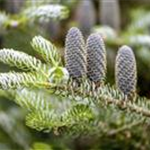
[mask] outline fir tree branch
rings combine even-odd
[[[65,87],[61,86],[57,86],[55,90],[59,93],[59,96],[62,90],[63,97],[64,95],[68,96],[68,95],[72,96],[73,99],[77,99],[75,98],[80,97],[82,98],[80,99],[87,98],[91,99],[94,103],[98,103],[102,101],[103,99],[104,104],[109,105],[113,104],[118,107],[118,108],[123,110],[128,109],[133,112],[137,114],[142,114],[143,116],[150,117],[150,111],[147,107],[147,103],[143,101],[142,104],[142,106],[138,106],[138,101],[141,101],[140,98],[137,98],[137,104],[136,102],[134,103],[130,102],[130,100],[124,100],[124,95],[118,92],[120,91],[114,90],[115,89],[108,87],[110,86],[104,85],[106,86],[100,87],[100,88],[96,90],[95,88],[95,91],[93,86],[93,90],[89,89],[87,92],[86,87],[83,91],[83,87],[79,88],[75,88],[71,86],[69,87],[70,86]],[[114,96],[119,96],[118,99],[114,98]],[[65,90],[66,92],[63,94],[63,93]],[[87,87],[88,89],[88,84]]]
[[[30,148],[29,147],[30,140],[31,140],[29,135],[31,134],[25,129],[19,121],[19,117],[18,119],[11,111],[13,110],[8,109],[10,110],[6,112],[0,111],[0,126],[3,130],[4,131],[5,131],[12,140],[13,141],[22,147],[22,148],[26,149]],[[16,108],[15,109],[17,111],[21,111]],[[17,131],[16,129],[17,126]],[[23,117],[22,115],[21,117]]]
[[[16,89],[23,86],[26,87],[35,86],[39,86],[38,81],[43,80],[44,79],[42,79],[37,75],[39,74],[33,73],[1,73],[0,76],[0,87],[5,90],[12,89]]]
[[[51,111],[46,111],[42,110],[44,111],[37,111],[39,112],[35,111],[35,112],[33,111],[26,116],[26,125],[30,127],[39,131],[43,131],[42,130],[50,132],[53,128],[60,126],[60,124],[63,124],[63,122],[60,122],[60,120],[56,114],[53,110]]]
[[[46,92],[38,91],[36,90],[35,92],[32,88],[32,92],[31,89],[29,89],[23,88],[25,89],[17,90],[15,93],[15,97],[14,101],[19,105],[24,108],[25,108],[30,111],[49,110],[52,108],[52,105],[48,98],[49,98],[50,95],[46,95],[48,94]]]
[[[110,130],[107,134],[108,136],[112,136],[117,135],[117,134],[126,130],[128,130],[136,126],[137,126],[142,124],[146,121],[142,119],[143,120],[136,121],[129,124],[125,124],[125,125],[119,128],[112,130]]]
[[[36,21],[38,20],[40,22],[47,22],[51,19],[57,19],[61,20],[67,18],[69,13],[68,9],[64,6],[58,5],[54,5],[50,4],[52,5],[42,5],[37,7],[35,6],[27,8],[23,13],[28,19],[29,21],[33,20],[31,21]]]
[[[11,66],[14,66],[20,69],[27,71],[38,71],[42,69],[44,69],[44,64],[42,64],[42,62],[34,57],[31,56],[23,52],[16,51],[12,49],[1,49],[0,52],[0,61]]]
[[[55,66],[60,63],[60,59],[57,49],[52,43],[40,36],[35,36],[32,41],[31,44],[35,51],[41,55],[46,62],[53,66]]]
[[[93,132],[96,133],[97,131],[96,124],[91,122],[96,117],[92,110],[96,111],[95,108],[99,106],[100,107],[104,107],[106,106],[108,110],[112,110],[107,106],[113,106],[112,112],[116,107],[122,110],[120,115],[126,114],[126,118],[134,118],[135,122],[140,120],[147,119],[144,117],[149,117],[149,110],[147,113],[145,106],[147,104],[140,104],[144,106],[142,107],[137,105],[130,102],[126,101],[120,99],[110,98],[113,94],[109,95],[106,93],[110,90],[116,93],[113,89],[114,88],[110,89],[106,86],[100,89],[104,92],[98,95],[100,96],[93,95],[90,93],[85,95],[84,91],[78,90],[72,87],[70,89],[74,91],[68,90],[65,86],[66,91],[64,92],[64,87],[60,86],[60,87],[56,85],[51,87],[49,83],[49,88],[46,98],[44,95],[47,93],[40,94],[34,93],[29,91],[25,89],[17,91],[15,99],[15,102],[24,108],[27,108],[30,112],[26,119],[27,125],[31,127],[40,131],[43,130],[48,132],[52,130],[57,134],[62,133],[73,134],[77,134],[80,132],[84,132],[89,134]],[[64,107],[59,99],[53,100],[57,102],[56,104],[57,107],[54,106],[54,102],[52,101],[53,97],[49,102],[48,97],[51,97],[50,93],[56,95],[59,97],[64,96],[63,92],[66,94],[66,97],[72,100],[68,106]],[[125,129],[130,127],[130,123],[133,119],[126,119],[122,126],[117,129],[114,129],[113,132],[120,132]],[[107,130],[102,131],[98,128],[103,135],[107,134],[111,132],[111,128],[108,126]],[[107,117],[108,121],[111,116],[112,111]],[[58,111],[61,107],[65,108],[63,111]],[[133,116],[129,116],[130,112],[134,112]],[[91,102],[85,104],[86,99]],[[125,122],[129,125],[128,127],[124,126]],[[137,119],[134,115],[140,116]],[[64,97],[64,101],[67,101],[65,97]],[[57,106],[59,104],[62,106],[60,107]],[[102,118],[99,119],[103,122]],[[59,90],[59,93],[55,92]],[[106,123],[109,125],[109,122]],[[91,103],[93,100],[93,104]],[[106,116],[107,112],[105,112]],[[65,132],[63,131],[65,128]],[[103,108],[98,108],[101,109]],[[103,111],[107,110],[102,110]],[[120,118],[115,118],[118,119]],[[111,121],[110,124],[111,126]]]
[[[57,110],[58,109],[52,110],[54,109],[48,110],[43,110],[33,111],[27,115],[26,122],[26,124],[32,128],[33,128],[40,131],[43,130],[47,132],[48,130],[48,132],[52,130],[56,133],[60,132],[58,130],[65,127],[68,128],[68,132],[75,132],[79,131],[81,128],[82,132],[86,126],[93,117],[93,115],[89,107],[88,106],[81,104],[78,105],[72,106],[69,110],[65,111],[60,115]],[[69,128],[73,128],[73,131],[69,130]]]

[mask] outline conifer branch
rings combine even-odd
[[[58,5],[54,5],[50,4],[52,5],[42,5],[37,7],[35,6],[31,7],[26,9],[23,14],[31,21],[32,19],[32,21],[36,21],[38,20],[40,22],[47,22],[51,19],[59,19],[61,20],[67,18],[69,13],[68,9],[64,6]]]
[[[0,126],[4,132],[8,134],[8,135],[14,143],[16,143],[25,149],[28,149],[29,147],[30,140],[31,140],[29,135],[31,134],[29,133],[28,132],[22,124],[20,123],[19,118],[16,117],[11,111],[12,110],[10,110],[6,112],[0,111]],[[21,110],[19,110],[19,109],[15,108],[16,112]],[[16,127],[17,125],[17,129],[16,131]]]
[[[41,55],[46,62],[53,66],[58,66],[56,65],[60,63],[60,57],[58,53],[57,49],[52,43],[40,36],[35,36],[32,41],[31,44],[35,51]]]
[[[32,128],[33,128],[40,131],[42,130],[46,131],[50,131],[52,130],[56,132],[61,128],[67,127],[65,128],[70,128],[74,127],[74,131],[73,132],[76,130],[77,132],[80,128],[79,127],[80,124],[81,129],[85,130],[83,129],[85,128],[81,125],[88,123],[93,117],[92,113],[89,107],[81,104],[80,105],[76,105],[71,107],[68,111],[66,111],[60,115],[56,114],[58,113],[57,110],[51,110],[33,111],[30,113],[28,115],[26,119],[26,124]],[[75,129],[74,125],[75,126],[78,125]]]
[[[26,116],[26,122],[27,126],[28,126],[39,131],[43,131],[42,130],[50,132],[50,131],[56,127],[57,127],[63,124],[63,122],[61,122],[59,117],[58,116],[57,114],[56,116],[56,112],[52,110],[53,111],[46,111],[42,110],[44,111],[40,111],[36,112],[38,111],[35,112],[33,111]]]
[[[37,74],[33,73],[1,73],[0,76],[0,85],[1,89],[5,90],[10,89],[16,89],[23,86],[27,87],[34,86],[40,86],[36,83],[39,83],[36,81],[40,80],[40,79]]]
[[[104,104],[109,105],[113,104],[118,107],[118,108],[123,110],[128,109],[132,112],[139,114],[142,114],[143,116],[150,117],[150,111],[147,107],[148,103],[147,105],[146,100],[145,101],[141,101],[144,99],[137,98],[137,103],[135,102],[133,103],[129,101],[131,100],[124,100],[124,95],[118,92],[120,91],[114,90],[115,89],[108,87],[110,86],[104,85],[106,86],[100,87],[97,90],[93,88],[94,91],[90,90],[92,89],[86,90],[87,89],[82,90],[82,88],[75,88],[71,86],[72,87],[66,86],[68,87],[63,87],[57,86],[56,89],[56,95],[58,90],[59,92],[58,91],[59,96],[62,90],[62,95],[65,96],[65,94],[68,98],[69,94],[73,99],[79,99],[80,96],[82,100],[83,99],[87,97],[90,99],[92,99],[94,103],[98,103],[99,104],[102,100]],[[139,102],[142,103],[142,106],[138,105]],[[66,91],[64,94],[64,90]],[[87,85],[86,85],[87,87],[89,86]],[[117,99],[115,98],[116,96],[117,98]]]
[[[45,66],[44,65],[40,60],[27,54],[23,52],[16,51],[12,49],[1,49],[0,52],[0,61],[11,66],[14,66],[20,69],[27,71],[38,71],[42,69],[44,69]]]
[[[146,121],[142,119],[143,120],[136,121],[129,124],[125,124],[125,125],[119,128],[112,130],[110,130],[107,134],[108,136],[112,136],[117,135],[117,134],[126,130],[128,130],[136,126],[137,126],[142,124]]]
[[[46,93],[41,91],[37,91],[39,92],[37,94],[36,91],[33,91],[33,88],[31,92],[30,89],[22,88],[24,89],[22,89],[15,91],[15,99],[14,101],[19,105],[24,108],[25,108],[30,111],[37,111],[42,110],[40,111],[44,110],[48,110],[47,111],[51,109],[52,108],[52,104],[51,103],[48,99],[50,95],[46,95]]]
[[[116,60],[116,75],[117,89],[108,85],[97,86],[96,82],[105,77],[106,69],[106,58],[104,46],[100,36],[97,34],[89,37],[87,44],[88,52],[86,52],[85,45],[81,32],[76,28],[71,28],[68,33],[66,39],[65,55],[66,69],[60,65],[60,58],[54,45],[45,39],[39,36],[36,36],[31,43],[36,52],[44,59],[47,64],[42,64],[40,60],[23,53],[12,50],[4,49],[0,51],[1,61],[8,64],[31,72],[15,73],[0,73],[0,88],[8,91],[9,94],[14,98],[16,103],[22,107],[27,109],[29,112],[26,118],[26,124],[32,128],[41,131],[46,131],[48,132],[53,131],[55,134],[66,133],[70,135],[83,133],[87,134],[96,133],[108,135],[112,135],[137,125],[139,123],[145,123],[149,122],[150,114],[150,102],[147,101],[139,97],[134,97],[135,101],[130,102],[128,94],[129,95],[136,91],[136,62],[132,50],[128,47],[124,47],[118,52],[118,56]],[[89,56],[88,60],[96,63],[93,65],[86,61],[86,54]],[[92,71],[87,73],[87,63]],[[112,122],[117,126],[110,132],[112,128]],[[94,77],[96,72],[96,80],[92,78],[90,76]],[[90,73],[89,79],[85,77]],[[94,49],[94,56],[91,50]],[[96,42],[96,47],[92,44]],[[129,73],[129,77],[125,75]],[[3,92],[2,96],[6,96]],[[115,122],[119,119],[119,123]],[[49,70],[49,65],[52,66]],[[98,56],[97,60],[94,59]]]

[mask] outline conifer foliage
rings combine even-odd
[[[57,48],[54,44],[40,36],[34,37],[31,43],[34,49],[44,60],[44,62],[35,57],[27,55],[27,54],[10,49],[4,49],[0,50],[0,61],[9,65],[16,67],[25,72],[18,72],[0,73],[0,87],[1,89],[0,94],[5,95],[9,94],[9,98],[25,109],[29,112],[26,117],[26,124],[30,127],[39,131],[53,132],[58,135],[61,134],[66,135],[89,135],[94,134],[98,137],[107,136],[111,134],[115,134],[143,123],[149,123],[150,111],[150,103],[144,98],[136,97],[136,101],[123,101],[124,97],[127,96],[136,91],[136,62],[132,51],[128,46],[123,46],[118,52],[116,60],[116,78],[117,88],[113,87],[108,84],[101,85],[97,87],[95,82],[102,82],[106,75],[106,52],[103,41],[100,35],[96,34],[90,35],[85,45],[81,32],[76,28],[74,27],[69,30],[66,38],[65,51],[65,68],[62,64],[58,53]],[[74,81],[75,80],[84,76],[85,77],[78,86],[75,86]]]

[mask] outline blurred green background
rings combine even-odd
[[[68,29],[73,26],[79,27],[86,39],[88,35],[94,32],[99,32],[103,37],[106,44],[108,63],[107,79],[106,81],[113,85],[114,83],[114,63],[117,50],[122,45],[126,44],[132,47],[136,56],[138,72],[138,95],[150,98],[150,74],[149,76],[150,68],[150,0],[0,0],[0,48],[12,48],[16,50],[23,51],[31,55],[35,55],[30,44],[31,39],[36,35],[41,35],[55,43],[59,48],[63,57],[65,37]],[[73,140],[71,145],[67,146],[69,142],[66,140],[51,134],[38,133],[37,131],[32,130],[25,126],[24,115],[25,117],[26,112],[12,102],[2,97],[0,100],[0,150],[24,150],[31,149],[35,150],[68,149],[74,149],[78,150],[83,149],[77,140]],[[52,19],[40,22],[38,21],[34,22],[31,20],[26,21],[23,12],[30,7],[38,7],[42,5],[48,5],[51,4],[57,4],[66,6],[69,12],[69,17],[62,19]],[[102,149],[108,149],[108,147],[102,143],[114,144],[114,149],[119,149],[119,145],[124,145],[126,149],[134,149],[137,145],[137,149],[146,150],[150,145],[147,145],[146,141],[139,141],[140,137],[136,137],[134,142],[127,138],[126,142],[122,141],[122,137],[118,137],[118,141],[110,141],[104,138],[103,141],[96,143],[101,145]],[[14,69],[0,63],[0,72],[7,72]],[[48,145],[42,143],[42,142],[50,144]]]

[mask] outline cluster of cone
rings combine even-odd
[[[98,32],[90,35],[85,44],[82,34],[78,28],[74,27],[68,31],[67,37],[66,35],[65,50],[65,59],[66,67],[70,75],[70,77],[76,80],[86,77],[93,82],[99,85],[103,84],[106,74],[107,67],[106,52],[105,47],[103,39]],[[133,97],[133,96],[136,91],[137,74],[136,71],[136,62],[134,54],[131,48],[127,46],[122,46],[119,50],[116,59],[115,70],[115,74],[116,84],[119,90],[123,92],[127,97]]]

